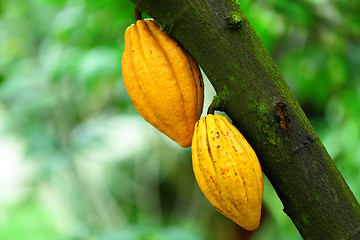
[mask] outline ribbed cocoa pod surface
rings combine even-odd
[[[204,94],[203,81],[199,68],[193,59],[175,40],[171,38],[164,32],[160,28],[153,20],[139,20],[134,24],[127,28],[125,32],[125,46],[122,58],[122,70],[123,80],[127,91],[135,107],[140,115],[148,122],[163,133],[183,147],[189,147],[191,144],[195,123],[199,119],[202,112]]]
[[[197,122],[194,131],[192,146],[192,152],[193,170],[197,181],[200,188],[209,201],[217,210],[240,226],[250,231],[258,228],[260,220],[263,192],[263,180],[261,167],[257,157],[254,151],[246,140],[242,135],[228,120],[225,116],[209,114]]]

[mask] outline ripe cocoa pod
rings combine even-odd
[[[173,39],[160,29],[158,25],[152,20],[139,20],[125,30],[125,46],[122,58],[122,73],[125,86],[128,93],[136,109],[142,117],[160,131],[183,147],[187,147],[191,145],[192,137],[195,123],[199,119],[202,112],[204,93],[202,77],[199,69],[196,63],[188,53]]]
[[[193,137],[192,148],[192,153],[193,169],[196,179],[201,190],[210,202],[217,210],[240,226],[250,231],[258,228],[260,219],[263,193],[263,182],[262,171],[259,162],[255,153],[249,144],[238,130],[224,116],[208,114],[205,118],[201,118],[196,124]]]

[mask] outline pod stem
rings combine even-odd
[[[140,11],[139,10],[136,6],[134,9],[134,12],[135,22],[139,20],[142,20],[142,12]]]
[[[212,103],[209,105],[207,113],[208,115],[210,114],[214,115],[215,111],[216,109],[217,111],[216,107],[217,103],[216,105],[217,100],[215,99],[213,99]]]
[[[222,99],[221,95],[219,96],[214,96],[213,100],[212,102],[208,108],[207,114],[214,114],[216,110],[217,111],[223,111],[224,109],[225,102],[223,98]]]

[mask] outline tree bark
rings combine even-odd
[[[271,57],[241,9],[236,0],[131,0],[137,8],[155,19],[169,35],[173,36],[194,57],[210,80],[217,93],[218,106],[227,114],[253,147],[259,158],[263,170],[275,189],[284,206],[284,211],[291,219],[304,239],[360,239],[360,208],[359,204],[321,142],[299,104],[282,77]]]

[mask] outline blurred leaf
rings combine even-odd
[[[100,235],[95,239],[100,240],[130,240],[128,239],[135,240],[202,240],[206,238],[201,237],[198,233],[193,230],[188,229],[177,226],[170,226],[161,228],[155,225],[146,225],[140,224],[142,225],[133,225],[129,227],[118,232],[111,233]]]
[[[57,232],[54,224],[52,220],[43,207],[38,202],[34,201],[26,202],[23,204],[8,210],[3,216],[6,220],[5,223],[3,218],[0,224],[0,239],[8,240],[19,239],[27,239],[30,235],[32,239],[45,240],[52,240],[61,239],[57,237]]]

